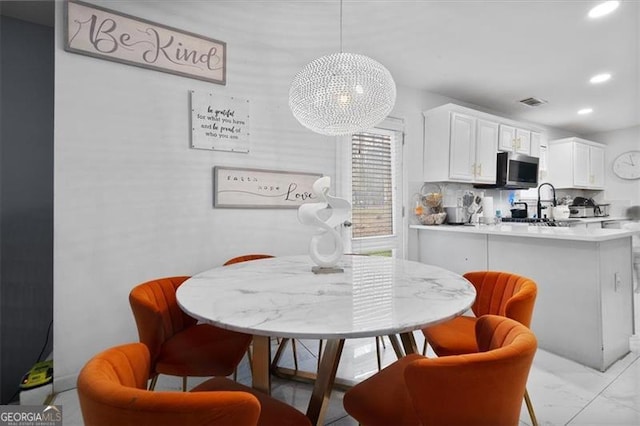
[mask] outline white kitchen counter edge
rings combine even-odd
[[[410,225],[410,228],[421,230],[430,231],[463,233],[493,235],[532,238],[542,238],[596,242],[605,241],[632,236],[635,232],[622,229],[603,229],[599,228],[591,229],[567,227],[548,227],[500,224],[500,225],[458,226],[452,225],[437,225],[433,226],[417,225]]]
[[[621,216],[600,216],[602,217],[580,218],[572,218],[571,220],[576,222],[574,223],[592,223],[601,222],[618,221],[622,221],[629,220],[629,218]]]

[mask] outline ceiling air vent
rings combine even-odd
[[[535,107],[547,103],[547,101],[539,98],[530,97],[519,101],[521,103],[531,107]]]

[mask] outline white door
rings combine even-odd
[[[405,233],[408,225],[403,215],[404,186],[403,169],[403,120],[388,118],[375,128],[338,140],[338,177],[342,196],[352,202],[352,217],[349,226],[343,226],[343,232],[345,253],[372,254],[388,255],[403,258],[405,250]]]

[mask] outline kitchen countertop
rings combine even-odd
[[[597,222],[614,221],[618,221],[629,220],[629,218],[621,216],[601,216],[601,217],[579,218],[571,218],[567,220],[575,220],[580,221],[577,223],[593,223]]]
[[[410,228],[419,230],[445,232],[464,233],[492,235],[507,236],[513,236],[529,238],[541,238],[582,241],[595,242],[605,241],[632,236],[635,232],[622,229],[582,228],[564,227],[527,226],[526,224],[500,224],[498,225],[479,225],[475,226],[459,225],[437,225],[433,226],[417,225],[410,225]]]

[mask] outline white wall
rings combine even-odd
[[[299,43],[283,25],[261,21],[259,8],[269,6],[258,2],[250,15],[230,2],[100,2],[105,7],[228,42],[227,85],[222,86],[63,51],[63,2],[56,3],[55,130],[54,356],[56,364],[55,391],[74,387],[76,374],[89,357],[108,346],[137,340],[137,332],[128,301],[128,293],[134,285],[157,277],[192,274],[223,263],[227,258],[247,252],[264,252],[281,255],[307,252],[310,231],[298,223],[296,210],[213,209],[212,204],[212,166],[219,165],[316,172],[335,176],[335,139],[317,135],[301,127],[290,114],[287,102],[289,84],[295,73],[317,53],[287,47],[286,40]],[[189,90],[209,91],[216,94],[246,98],[251,102],[251,153],[242,154],[189,149]],[[322,48],[327,31],[315,19],[315,10],[295,10],[296,20],[301,27],[303,43]]]
[[[625,180],[621,179],[614,174],[612,170],[612,165],[615,158],[624,152],[632,150],[640,150],[640,126],[633,127],[589,135],[585,138],[606,144],[605,153],[605,190],[601,197],[598,201],[606,201],[623,202],[628,200],[629,205],[640,205],[640,180]]]

